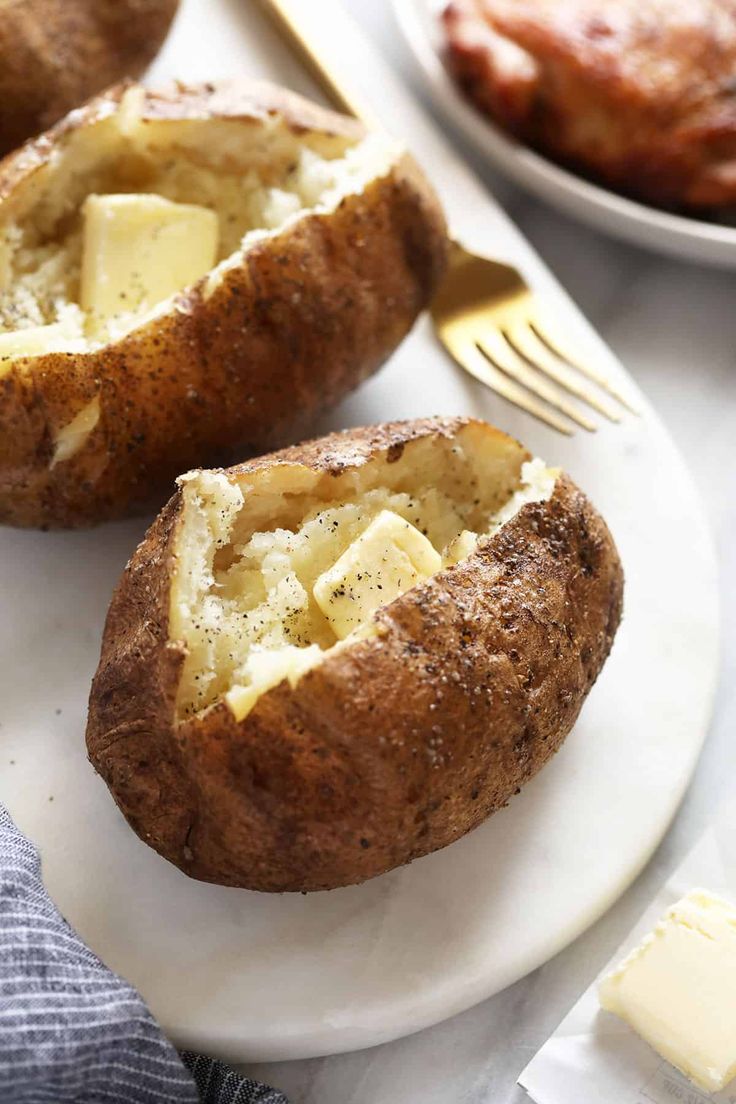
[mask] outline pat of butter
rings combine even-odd
[[[468,530],[463,530],[460,534],[451,541],[446,548],[443,555],[443,562],[444,566],[453,566],[469,556],[476,550],[479,538],[477,534]]]
[[[153,307],[194,282],[211,270],[216,261],[219,229],[217,217],[211,210],[195,205],[174,203],[157,195],[122,194],[118,195],[89,195],[83,207],[84,224],[80,298],[82,308],[90,314],[93,329],[100,327],[111,317]]]
[[[428,539],[415,527],[392,511],[384,510],[376,516],[359,537],[345,550],[332,567],[319,576],[313,587],[314,598],[339,640],[343,639],[371,617],[376,610],[440,570],[442,566],[441,558]]]
[[[621,1017],[661,1055],[707,1092],[721,1091],[736,1075],[736,908],[703,890],[693,890],[674,905],[647,938],[600,984],[599,995],[603,1008]]]
[[[74,418],[59,431],[55,439],[55,447],[50,466],[52,468],[74,456],[83,446],[99,422],[100,416],[100,403],[99,396],[95,396],[92,400],[81,409]]]
[[[253,651],[246,661],[244,674],[249,678],[248,685],[234,685],[225,696],[227,704],[237,721],[244,719],[252,709],[259,697],[268,690],[287,680],[293,688],[305,673],[322,661],[322,652],[318,645],[310,645],[305,648],[298,648],[289,644],[273,650]]]

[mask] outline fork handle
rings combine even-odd
[[[371,128],[379,125],[370,112],[336,75],[329,61],[317,40],[316,33],[306,25],[308,21],[299,12],[299,0],[258,0],[261,7],[272,20],[278,31],[321,88],[332,105],[338,110],[356,117]],[[313,0],[309,0],[314,9],[318,7]]]

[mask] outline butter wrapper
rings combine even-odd
[[[736,905],[736,808],[727,802],[720,814],[662,888],[616,953],[521,1074],[518,1082],[536,1104],[674,1104],[736,1104],[736,1079],[720,1093],[710,1094],[698,1088],[662,1058],[619,1018],[599,1008],[598,983],[650,931],[673,904],[695,887],[703,887]]]

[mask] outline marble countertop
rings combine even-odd
[[[544,967],[492,999],[436,1027],[378,1048],[333,1057],[247,1067],[250,1073],[285,1090],[294,1104],[520,1104],[529,1098],[515,1083],[519,1073],[617,947],[667,874],[693,844],[730,787],[731,743],[736,727],[736,505],[733,469],[736,411],[736,277],[727,272],[696,267],[624,245],[577,225],[515,190],[467,155],[528,238],[649,396],[685,454],[705,501],[719,549],[722,610],[721,680],[709,736],[692,784],[669,834],[642,875],[620,901],[594,927]],[[347,6],[411,83],[414,69],[393,24],[387,0],[345,0]]]

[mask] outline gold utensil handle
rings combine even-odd
[[[336,109],[356,117],[372,128],[378,125],[368,109],[338,79],[332,71],[329,63],[322,53],[321,48],[314,35],[305,29],[296,11],[298,4],[291,0],[258,0],[262,8],[270,17],[295,54],[313,77]],[[319,0],[309,0],[313,5]]]

